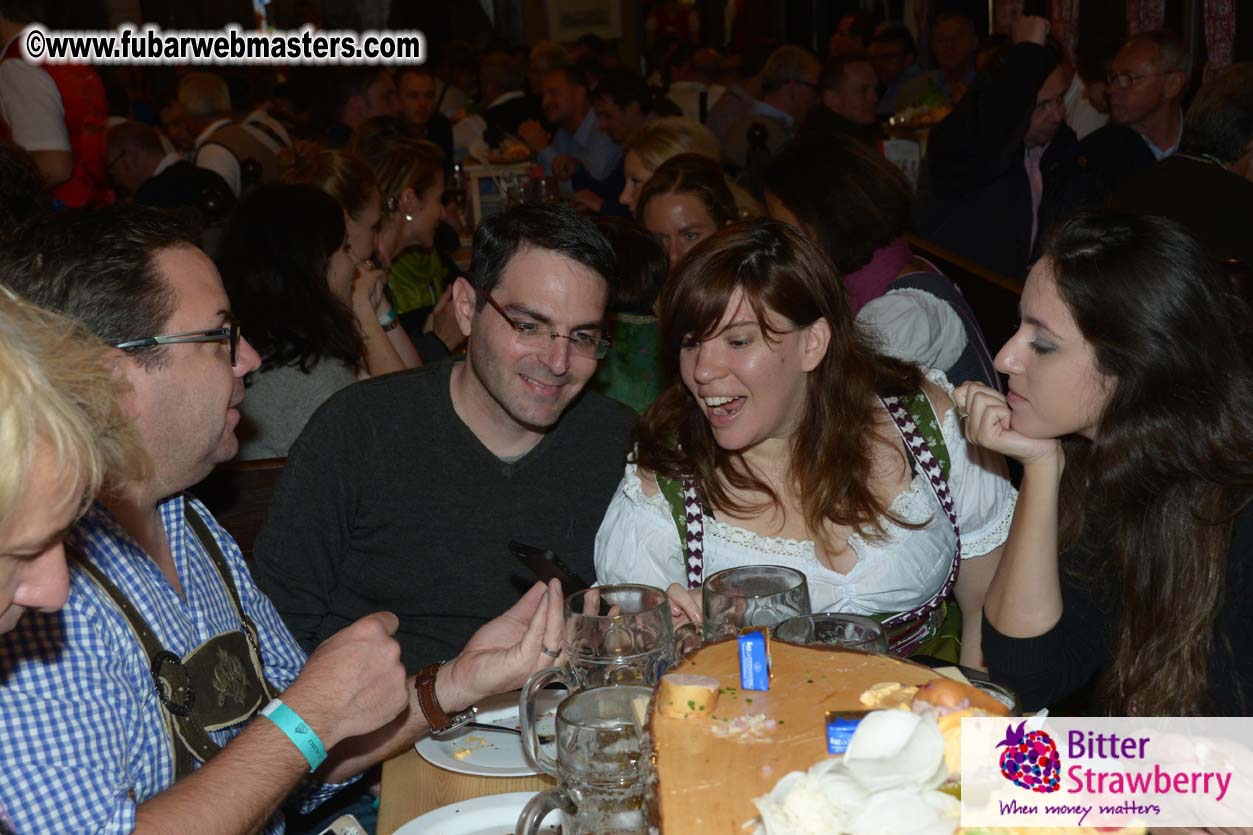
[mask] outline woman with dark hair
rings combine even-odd
[[[613,348],[599,364],[588,388],[625,403],[641,413],[655,400],[661,388],[661,377],[656,350],[658,333],[655,306],[669,268],[666,252],[658,240],[637,222],[626,218],[602,217],[593,221],[615,252],[617,271],[607,317]]]
[[[837,274],[822,252],[788,224],[762,221],[725,227],[688,253],[661,293],[660,312],[662,374],[674,380],[640,419],[636,451],[596,537],[596,566],[600,582],[641,582],[669,588],[675,613],[700,620],[699,586],[704,576],[731,566],[770,563],[793,566],[807,575],[813,611],[840,611],[879,616],[896,653],[922,652],[957,660],[955,609],[948,605],[954,593],[962,611],[960,661],[978,666],[983,591],[996,566],[1015,503],[1001,457],[966,446],[942,376],[876,353],[856,326]]]
[[[1053,703],[1097,677],[1099,708],[1113,715],[1248,715],[1253,686],[1253,616],[1247,602],[1253,593],[1253,425],[1253,353],[1248,324],[1251,312],[1222,269],[1181,226],[1163,218],[1092,211],[1072,217],[1055,228],[1027,279],[1021,300],[1022,326],[996,357],[997,367],[1009,376],[1009,397],[974,384],[953,393],[970,441],[1023,462],[1022,493],[1002,562],[987,593],[984,647],[993,677],[1017,689],[1026,710]]]
[[[234,315],[262,360],[260,369],[250,376],[242,417],[240,460],[285,456],[313,412],[334,393],[361,378],[384,372],[374,366],[362,334],[365,328],[379,329],[376,294],[382,291],[379,276],[359,274],[348,243],[342,211],[334,199],[316,187],[275,183],[261,186],[241,201],[224,232],[218,262]],[[399,362],[393,353],[387,371]]]
[[[660,165],[640,190],[636,203],[636,216],[649,231],[661,238],[666,247],[672,269],[676,267],[683,255],[700,241],[712,234],[720,227],[739,219],[739,211],[722,169],[717,162],[694,152],[676,155]]]
[[[765,172],[766,208],[770,217],[794,224],[826,251],[843,277],[857,321],[875,336],[883,353],[925,368],[941,368],[953,384],[974,380],[998,386],[991,355],[974,314],[956,286],[931,263],[914,255],[903,236],[909,227],[913,202],[912,190],[901,172],[865,144],[837,133],[816,133],[798,137],[781,148]]]

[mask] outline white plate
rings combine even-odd
[[[439,738],[426,736],[415,745],[418,754],[432,764],[450,771],[476,776],[513,777],[534,775],[542,773],[527,760],[520,735],[470,728],[454,736]],[[476,721],[516,728],[520,727],[518,707],[518,692],[493,696],[480,704]],[[554,734],[556,705],[567,695],[566,690],[544,690],[537,699],[539,714],[538,729],[542,736]],[[551,743],[543,747],[548,756],[556,758],[555,744]]]
[[[396,831],[393,835],[513,835],[520,815],[526,804],[536,793],[530,791],[486,796],[456,803],[432,811],[409,822]],[[539,832],[547,834],[557,833],[561,815],[555,811],[547,816]]]

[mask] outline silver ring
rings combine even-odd
[[[541,651],[545,654],[553,658],[559,657],[561,653],[560,650],[555,650],[550,648],[545,645],[541,644]]]
[[[955,405],[954,409],[960,422],[968,419],[968,413]]]

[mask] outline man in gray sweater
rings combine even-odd
[[[534,581],[506,550],[511,539],[553,550],[581,577],[594,579],[592,542],[623,469],[635,413],[618,403],[583,389],[609,348],[603,325],[614,261],[612,250],[593,225],[564,206],[536,205],[515,209],[486,221],[476,233],[470,277],[456,280],[453,297],[461,327],[469,335],[465,357],[432,367],[372,379],[339,392],[316,413],[293,448],[256,546],[256,576],[299,642],[309,647],[364,614],[384,609],[397,612],[403,659],[408,671],[453,656],[480,625],[511,604]]]

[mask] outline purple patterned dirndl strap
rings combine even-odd
[[[687,589],[696,589],[702,585],[704,572],[703,565],[703,526],[704,510],[695,482],[687,477],[681,480],[686,529],[686,534],[684,547],[687,572]]]
[[[883,397],[883,401],[899,432],[917,464],[925,475],[931,488],[952,526],[955,537],[955,548],[948,575],[939,590],[924,603],[912,610],[887,618],[882,622],[885,628],[902,625],[914,621],[922,621],[938,609],[951,592],[956,582],[960,566],[961,539],[960,528],[948,481],[938,461],[932,453],[930,446],[915,423],[914,417],[902,403],[900,397]],[[919,634],[910,638],[917,638],[908,642],[920,644],[926,639],[926,629]],[[903,654],[904,647],[896,646],[893,651]]]

